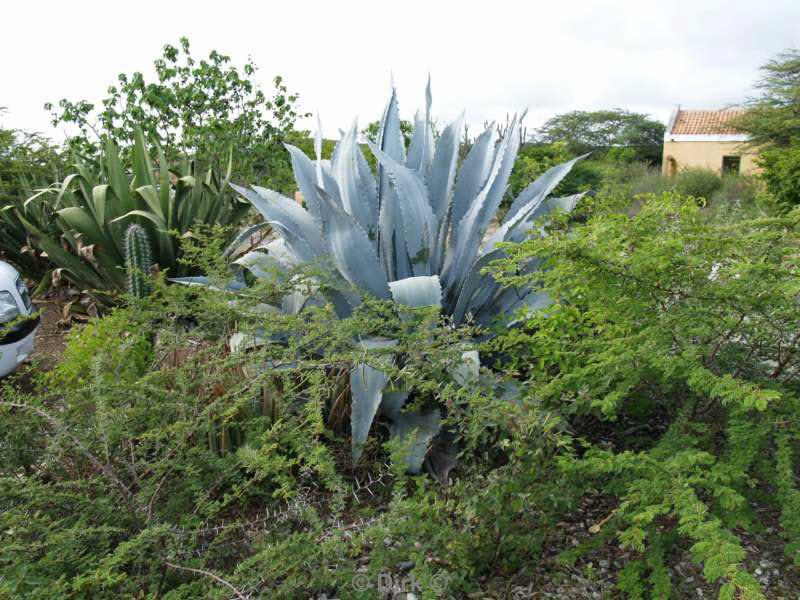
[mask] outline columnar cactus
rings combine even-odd
[[[149,293],[148,276],[152,262],[151,247],[146,232],[143,227],[137,224],[132,224],[126,229],[124,244],[128,286],[128,291],[134,298],[145,298]]]

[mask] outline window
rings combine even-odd
[[[740,170],[741,156],[723,156],[722,161],[722,174],[739,174]]]

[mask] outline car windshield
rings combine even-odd
[[[32,303],[27,287],[20,277],[16,282],[16,286],[19,294],[25,306],[26,310],[31,311]]]

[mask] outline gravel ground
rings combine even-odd
[[[636,553],[622,549],[612,540],[590,551],[569,567],[561,563],[556,558],[562,551],[576,546],[597,534],[598,527],[614,508],[609,499],[597,495],[586,497],[580,510],[558,525],[558,533],[544,561],[532,569],[532,573],[523,577],[499,578],[485,582],[485,592],[475,598],[507,598],[515,600],[596,600],[615,599],[621,597],[615,586],[618,571],[630,560],[639,557]],[[746,568],[758,579],[768,600],[800,600],[800,572],[783,553],[784,541],[781,537],[776,515],[767,510],[757,512],[762,531],[758,533],[737,532],[747,553]],[[704,581],[702,566],[693,562],[688,547],[668,558],[673,589],[672,599],[718,599],[719,586]]]
[[[36,301],[37,308],[41,311],[41,323],[35,337],[33,358],[41,369],[50,370],[58,363],[64,351],[65,345],[65,335],[66,331],[59,323],[62,317],[61,311],[58,305],[51,301]]]

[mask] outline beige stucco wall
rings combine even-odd
[[[756,154],[750,150],[745,150],[741,142],[687,141],[664,141],[662,171],[666,174],[668,173],[670,157],[674,159],[678,170],[689,167],[710,169],[719,173],[721,169],[723,156],[741,156],[740,173],[744,175],[752,174],[758,170],[755,162]]]

